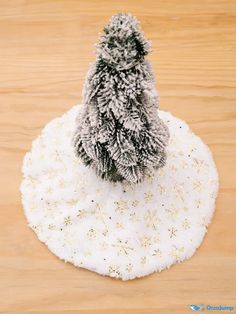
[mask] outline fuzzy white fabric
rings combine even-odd
[[[218,174],[210,151],[200,138],[193,134],[186,123],[167,112],[159,111],[160,118],[168,125],[170,132],[170,140],[167,152],[167,163],[165,167],[156,171],[142,183],[135,185],[130,185],[122,183],[112,183],[104,181],[95,175],[92,169],[85,167],[80,160],[75,157],[71,141],[72,134],[75,128],[75,120],[78,113],[84,106],[78,104],[61,117],[54,119],[46,125],[41,134],[33,143],[31,151],[26,153],[23,164],[23,180],[21,185],[22,199],[24,209],[29,225],[36,233],[39,239],[46,244],[51,251],[60,258],[79,267],[83,267],[101,274],[126,280],[144,276],[156,271],[160,271],[176,263],[191,257],[202,241],[213,215],[218,188]]]

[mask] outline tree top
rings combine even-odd
[[[143,33],[140,28],[140,24],[136,18],[130,14],[124,13],[119,13],[112,16],[108,24],[104,29],[104,33],[101,37],[100,41],[97,46],[98,58],[107,65],[118,70],[126,70],[131,68],[143,60],[145,55],[149,53],[150,47],[150,42],[144,37]]]

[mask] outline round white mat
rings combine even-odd
[[[84,105],[76,105],[61,117],[54,119],[46,125],[41,134],[33,143],[31,151],[26,153],[23,164],[23,180],[21,186],[23,207],[30,227],[34,230],[40,240],[45,243],[52,252],[60,258],[79,267],[83,267],[101,274],[126,280],[144,276],[156,271],[160,271],[176,263],[191,257],[202,241],[213,215],[218,188],[218,174],[210,151],[200,138],[193,134],[186,123],[167,112],[159,111],[159,115],[168,126],[170,133],[170,140],[167,152],[167,163],[165,167],[154,172],[143,182],[136,185],[129,185],[122,183],[112,183],[104,181],[95,175],[92,169],[85,167],[80,160],[75,157],[71,141],[75,126],[75,118]]]

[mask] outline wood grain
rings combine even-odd
[[[188,304],[235,305],[236,271],[235,213],[236,164],[235,159],[236,145],[235,58],[235,20],[236,3],[232,0],[129,0],[125,1],[117,0],[30,0],[0,0],[0,123],[1,153],[0,200],[1,204],[0,235],[0,313],[61,313],[112,314],[136,313],[140,314],[155,313],[189,313]],[[161,96],[161,108],[187,121],[193,129],[211,148],[220,174],[220,189],[215,216],[203,243],[193,258],[166,271],[133,281],[123,282],[98,275],[62,262],[48,251],[27,226],[22,208],[19,190],[21,179],[21,167],[23,156],[30,148],[31,142],[39,133],[43,126],[53,118],[61,114],[80,101],[84,78],[90,62],[94,60],[94,47],[99,33],[111,15],[120,11],[133,13],[139,18],[146,34],[152,40],[153,48],[150,57],[157,79],[157,86]]]

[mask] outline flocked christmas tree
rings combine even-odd
[[[129,14],[120,14],[113,15],[108,25],[104,29],[104,33],[97,47],[97,58],[87,75],[84,87],[84,110],[77,118],[77,124],[73,139],[73,143],[76,154],[86,165],[92,167],[100,177],[112,181],[127,181],[133,183],[141,182],[151,170],[165,166],[166,156],[165,150],[168,143],[169,135],[168,129],[159,117],[157,111],[159,102],[152,70],[149,62],[144,59],[150,50],[150,45],[141,32],[138,21]]]

